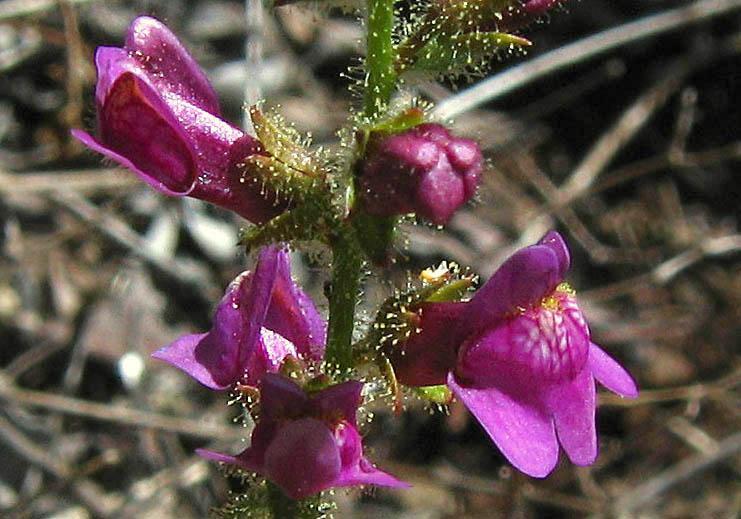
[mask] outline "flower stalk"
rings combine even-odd
[[[365,102],[364,112],[367,117],[374,117],[382,113],[383,109],[388,103],[396,82],[396,75],[393,62],[394,51],[393,46],[394,6],[393,0],[369,0],[367,4],[368,13],[367,20],[367,32]]]
[[[341,377],[353,367],[352,339],[355,322],[355,310],[358,302],[360,290],[360,279],[364,262],[362,253],[356,237],[355,231],[351,228],[346,228],[340,232],[332,246],[333,260],[329,298],[329,323],[327,347],[325,357],[326,362],[331,366],[336,367]]]

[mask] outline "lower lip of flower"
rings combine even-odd
[[[573,379],[585,366],[589,349],[589,331],[585,320],[577,304],[573,288],[561,283],[553,292],[526,308],[521,308],[494,325],[484,334],[462,347],[462,362],[458,367],[458,374],[464,378],[480,384],[504,384],[507,380],[518,386],[538,386],[544,383],[556,383]]]
[[[583,369],[588,354],[589,332],[585,319],[577,304],[574,290],[567,283],[560,283],[552,293],[545,297],[537,304],[527,309],[523,309],[505,325],[509,328],[509,352],[516,363],[526,368],[530,375],[544,378],[551,381],[563,380],[572,378]]]

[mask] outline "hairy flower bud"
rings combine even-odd
[[[361,167],[359,182],[365,209],[368,213],[379,216],[389,216],[414,213],[433,223],[445,224],[461,206],[473,197],[480,181],[482,166],[482,156],[477,144],[472,140],[452,137],[446,128],[438,124],[426,123],[392,136],[370,143]]]

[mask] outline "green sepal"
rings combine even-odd
[[[526,47],[532,45],[529,40],[512,34],[496,32],[475,32],[473,33],[462,33],[451,35],[439,35],[431,39],[417,52],[409,69],[447,74],[454,71],[458,71],[477,66],[500,50],[511,49],[515,47]]]
[[[451,282],[442,286],[423,300],[426,302],[432,302],[436,303],[443,302],[448,302],[461,301],[467,294],[474,283],[474,279],[471,277],[465,277]]]
[[[384,353],[377,356],[377,361],[379,364],[379,368],[382,374],[388,383],[393,402],[393,409],[396,414],[400,414],[403,410],[403,396],[392,364],[389,358]]]
[[[313,154],[307,150],[308,142],[303,142],[296,130],[286,125],[278,115],[267,116],[256,106],[251,106],[249,111],[253,126],[256,134],[265,151],[284,164],[308,176],[322,176],[321,164],[317,163]]]
[[[297,170],[282,162],[275,157],[255,154],[247,157],[239,163],[252,181],[264,184],[283,198],[289,199],[294,203],[300,203],[313,194],[320,181]]]
[[[399,133],[419,125],[424,122],[425,114],[420,108],[412,107],[405,110],[396,116],[390,119],[382,120],[372,126],[369,130],[372,132],[382,132],[390,134],[394,134]]]
[[[432,386],[416,387],[412,388],[415,393],[422,398],[435,403],[442,404],[446,404],[450,403],[453,397],[451,390],[445,385],[438,385],[436,386]]]
[[[313,197],[304,203],[277,216],[263,225],[249,228],[243,231],[238,244],[246,247],[246,253],[258,247],[278,242],[301,241],[311,241],[315,240],[328,244],[328,236],[334,225],[331,215],[327,214],[326,208],[328,204],[322,203]]]
[[[325,374],[321,374],[309,380],[303,385],[302,389],[307,393],[313,394],[323,390],[333,385],[333,379],[329,376]]]

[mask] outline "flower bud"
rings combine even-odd
[[[371,137],[360,172],[359,183],[365,209],[368,213],[379,216],[389,216],[414,213],[435,224],[445,224],[462,205],[473,197],[480,181],[482,166],[482,155],[476,143],[472,140],[452,137],[446,128],[438,124],[426,123],[392,136],[381,139]]]

